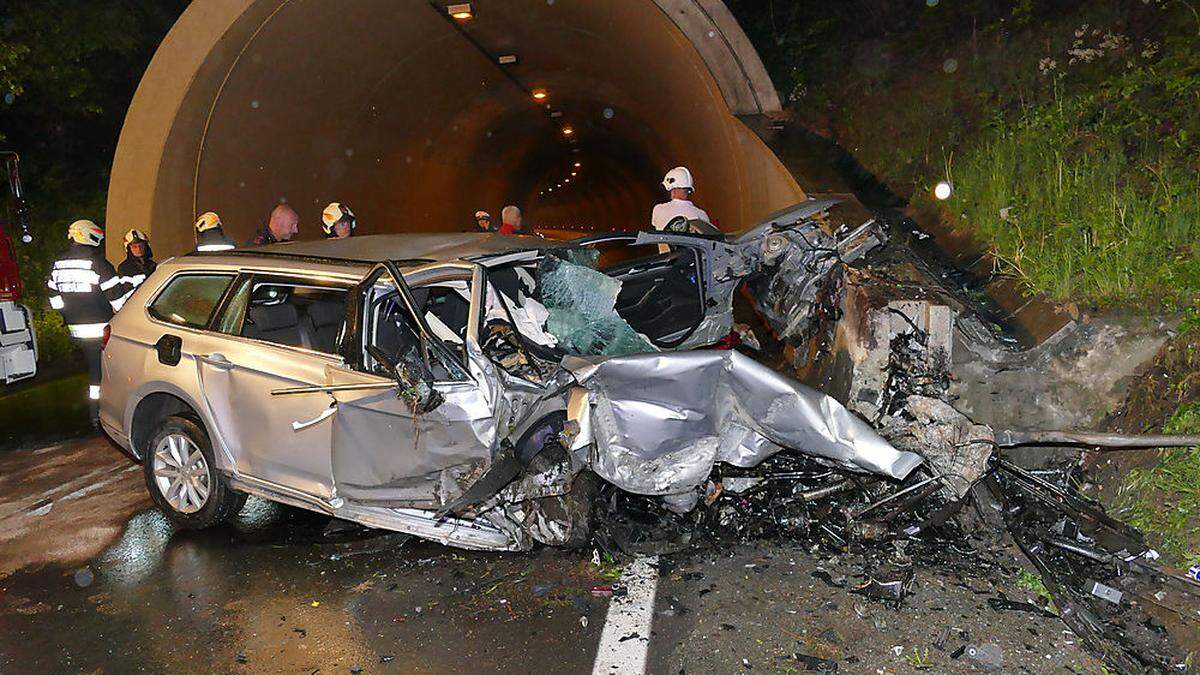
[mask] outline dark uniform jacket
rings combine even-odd
[[[146,247],[146,255],[140,258],[127,251],[127,255],[124,261],[121,262],[117,269],[118,275],[123,277],[132,278],[140,276],[147,277],[156,269],[157,264],[153,259],[153,254],[147,242]],[[134,282],[139,285],[144,279]]]

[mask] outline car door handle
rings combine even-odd
[[[203,355],[199,357],[202,361],[218,369],[227,370],[233,368],[234,364],[226,358],[223,354],[217,353],[212,353],[207,355]]]

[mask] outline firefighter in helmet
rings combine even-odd
[[[92,424],[98,423],[98,402],[101,390],[101,342],[106,325],[133,292],[133,285],[119,275],[105,257],[101,245],[104,239],[104,230],[90,220],[77,220],[68,227],[68,238],[71,243],[66,253],[53,264],[48,282],[51,293],[49,300],[52,308],[60,312],[67,326],[71,337],[84,353],[87,362],[89,377],[88,397]]]

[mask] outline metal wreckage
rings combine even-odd
[[[489,279],[485,338],[467,347],[469,366],[489,382],[500,412],[475,425],[475,438],[438,443],[463,459],[441,472],[437,516],[413,533],[452,545],[493,550],[522,550],[545,545],[596,545],[615,553],[661,553],[701,545],[769,538],[795,539],[837,551],[876,550],[881,565],[856,592],[899,604],[912,582],[911,560],[975,556],[973,541],[1008,531],[1040,573],[1063,620],[1110,664],[1128,673],[1185,668],[1186,657],[1169,641],[1161,614],[1175,612],[1198,593],[1193,581],[1162,571],[1138,533],[1112,519],[1076,489],[1078,463],[1033,470],[1009,462],[1001,450],[1021,445],[1155,447],[1196,444],[1198,439],[996,430],[957,411],[949,394],[953,356],[989,360],[1010,349],[986,321],[929,274],[916,283],[898,283],[888,265],[871,263],[889,249],[885,230],[873,220],[853,228],[831,226],[828,216],[836,201],[810,201],[774,215],[757,227],[728,238],[714,232],[611,235],[612,241],[688,253],[687,263],[674,269],[684,288],[701,288],[702,306],[675,317],[677,307],[638,305],[650,295],[635,268],[616,274],[595,245],[610,235],[559,246],[481,258]],[[749,357],[757,337],[732,319],[735,294],[743,288],[803,378],[822,384],[820,392]],[[352,498],[355,484],[376,486],[392,477],[413,474],[410,458],[379,456],[336,466],[342,495]],[[407,391],[407,404],[429,415],[473,416],[425,386]],[[373,433],[356,419],[354,401],[342,401],[335,423],[342,434]],[[654,284],[672,283],[671,276],[647,269]]]

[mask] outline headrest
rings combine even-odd
[[[294,327],[298,324],[298,314],[295,306],[288,304],[281,304],[277,305],[267,305],[255,307],[250,310],[250,317],[256,331],[271,331]]]
[[[322,326],[341,322],[345,314],[345,309],[341,304],[333,302],[316,302],[308,306],[307,313],[315,325]]]

